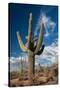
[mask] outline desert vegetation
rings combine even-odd
[[[36,77],[32,76],[33,81],[31,81],[28,75],[28,70],[24,70],[23,73],[23,75],[20,75],[22,74],[18,71],[14,71],[10,72],[10,86],[14,86],[12,87],[16,86],[14,87],[19,86],[24,86],[37,85],[45,85],[58,84],[58,65],[57,64],[53,64],[53,65],[49,67],[41,66],[40,65],[40,69],[38,65],[38,69],[35,69],[35,76]]]

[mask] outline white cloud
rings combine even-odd
[[[24,67],[22,68],[26,69],[28,66],[28,56],[26,55],[27,56],[24,56],[20,57],[22,56],[16,57],[10,57],[10,71],[15,71],[20,70],[21,64],[20,62],[22,58],[23,64]]]
[[[21,57],[10,57],[10,63],[14,63],[19,62],[20,58]]]
[[[38,60],[39,63],[41,60],[47,60],[47,62],[50,61],[51,63],[55,63],[58,62],[58,46],[56,41],[54,42],[49,46],[46,46],[44,49],[43,53],[39,56],[36,55],[36,64]]]
[[[19,63],[22,58],[22,61],[24,61],[28,62],[28,55],[24,54],[26,55],[15,57],[10,57],[10,63],[12,64]]]

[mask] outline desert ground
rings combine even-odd
[[[39,85],[49,85],[54,84],[52,85],[57,84],[58,84],[58,64],[54,64],[50,67],[46,67],[42,66],[38,67],[38,69],[35,69],[35,76],[31,76],[33,77],[33,80],[31,80],[29,79],[28,70],[24,70],[22,74],[18,71],[11,71],[10,74],[10,87],[24,86],[28,86]]]

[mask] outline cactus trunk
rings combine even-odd
[[[34,77],[35,71],[35,57],[31,55],[28,56],[29,62],[29,66],[28,70],[29,74],[29,78],[32,79]]]

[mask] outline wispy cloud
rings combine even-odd
[[[38,19],[36,24],[35,33],[34,32],[35,36],[36,36],[42,22],[44,23],[45,33],[45,37],[49,36],[51,32],[52,33],[54,31],[56,24],[51,18],[52,17],[45,15],[47,14],[41,13]]]

